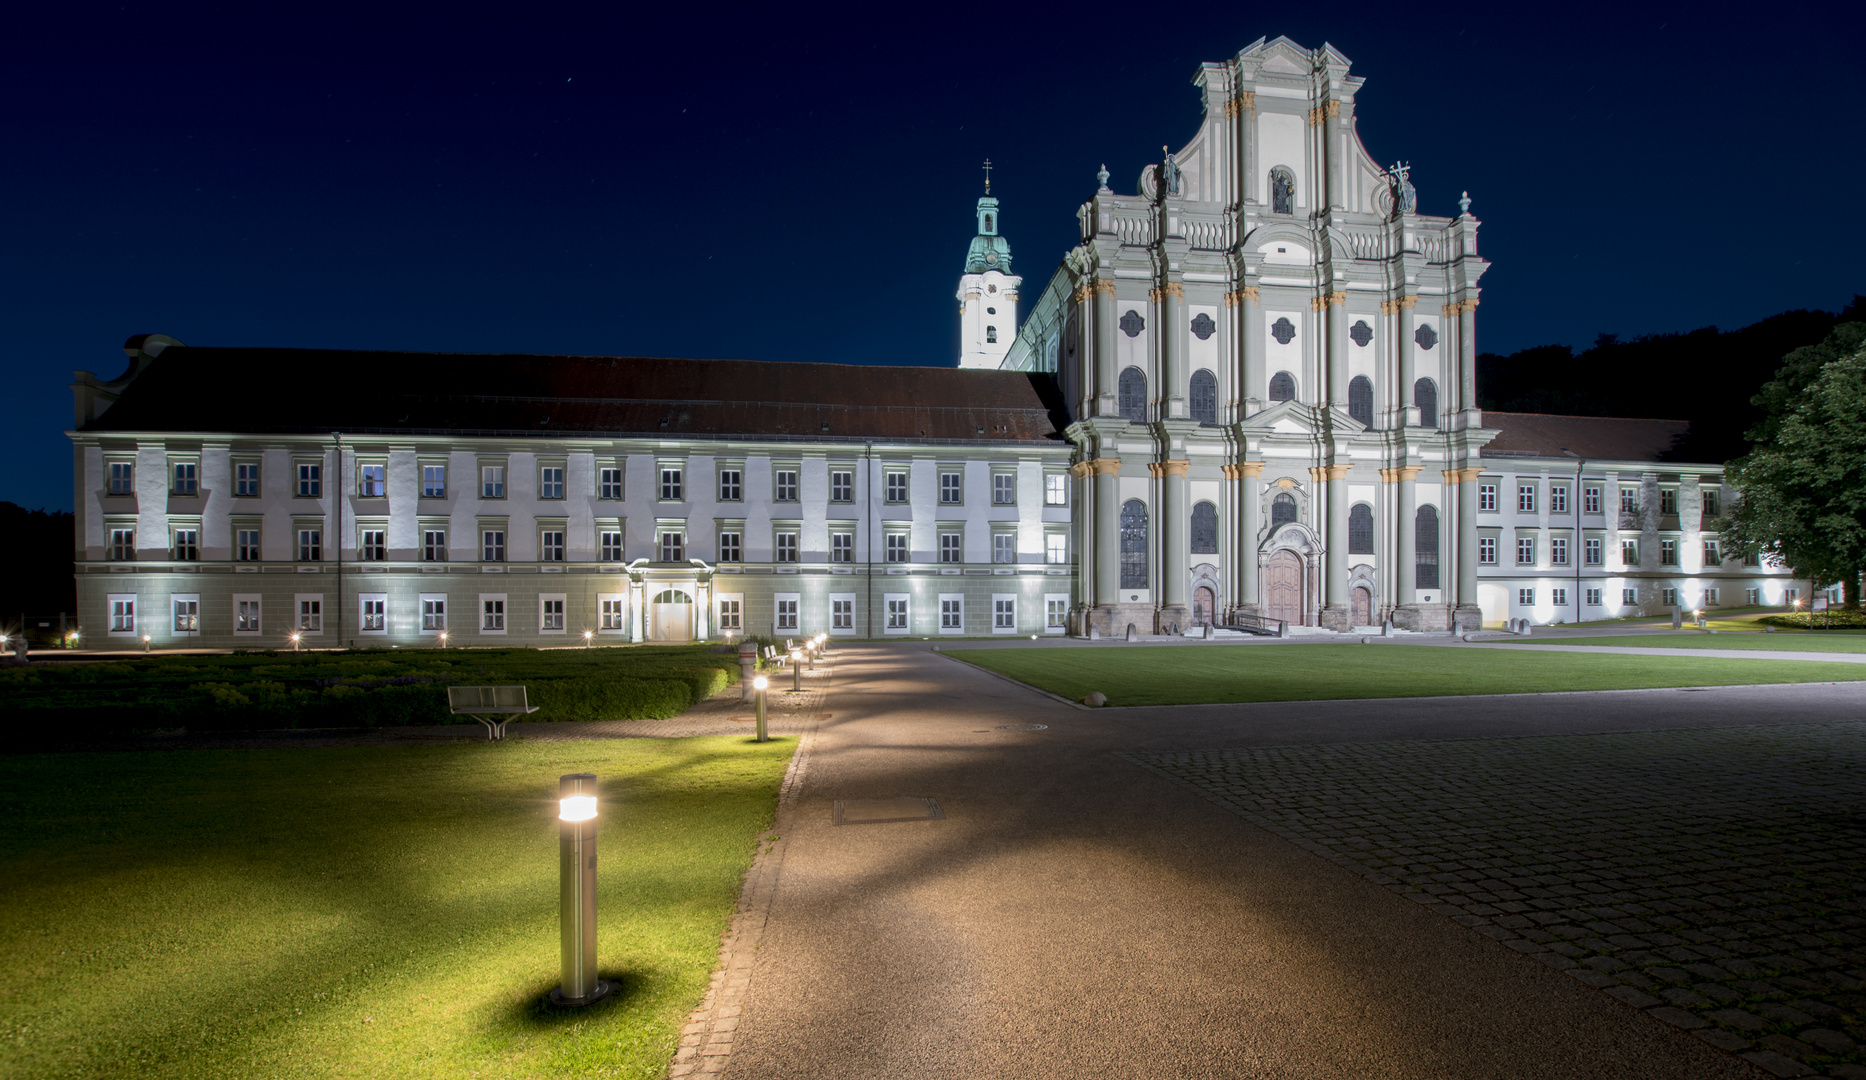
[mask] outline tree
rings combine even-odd
[[[1846,581],[1846,604],[1858,608],[1862,572],[1866,570],[1866,325],[1841,325],[1823,344],[1791,351],[1775,378],[1753,401],[1767,412],[1764,419],[1747,433],[1753,449],[1728,465],[1729,480],[1741,493],[1722,532],[1726,540],[1780,560],[1800,573],[1827,581]]]

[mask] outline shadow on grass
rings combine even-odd
[[[611,986],[610,992],[600,1000],[589,1005],[572,1007],[555,1005],[548,996],[561,985],[557,978],[537,980],[525,988],[524,995],[515,999],[500,1019],[522,1028],[539,1031],[555,1031],[584,1021],[604,1018],[650,994],[653,974],[625,969],[599,970],[598,978]]]

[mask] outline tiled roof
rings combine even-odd
[[[407,434],[585,437],[744,437],[824,441],[926,441],[1058,444],[1068,420],[1053,380],[1044,374],[923,367],[654,358],[197,347],[176,345],[157,356],[86,431]]]
[[[1482,449],[1485,457],[1533,456],[1568,459],[1569,453],[1584,459],[1641,462],[1673,461],[1672,452],[1691,427],[1688,421],[1515,413],[1486,410],[1482,414],[1484,427],[1501,430],[1499,435]]]

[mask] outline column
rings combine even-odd
[[[1237,418],[1241,420],[1249,413],[1251,400],[1263,401],[1265,394],[1262,354],[1262,331],[1258,325],[1259,287],[1247,285],[1227,295],[1227,303],[1237,306],[1235,351],[1237,362],[1234,386],[1238,401]]]
[[[1260,606],[1258,591],[1259,581],[1257,548],[1260,529],[1262,462],[1245,461],[1234,466],[1234,471],[1240,481],[1241,500],[1238,518],[1241,534],[1239,544],[1240,557],[1233,571],[1236,583],[1234,591],[1240,605],[1256,609]]]
[[[1414,311],[1418,297],[1414,295],[1404,296],[1398,299],[1399,328],[1397,345],[1399,392],[1399,402],[1402,412],[1414,404],[1413,389],[1416,378],[1416,344],[1414,337],[1416,330]]]
[[[1168,608],[1185,608],[1188,603],[1189,577],[1189,535],[1188,475],[1189,464],[1188,460],[1168,460],[1159,466],[1163,481],[1163,495],[1158,534],[1162,553],[1162,604]]]
[[[1159,396],[1162,403],[1162,418],[1182,418],[1188,415],[1186,396],[1188,392],[1187,350],[1183,284],[1169,280],[1156,291],[1159,304],[1163,382]]]
[[[1095,583],[1097,505],[1093,472],[1089,460],[1073,463],[1069,471],[1073,480],[1072,525],[1072,538],[1080,605],[1093,605],[1097,599]],[[1086,623],[1078,627],[1072,621],[1070,633],[1087,633]]]
[[[1345,609],[1347,602],[1348,543],[1347,539],[1348,505],[1349,499],[1345,479],[1351,467],[1344,465],[1311,468],[1312,477],[1325,487],[1322,494],[1326,501],[1326,555],[1324,586],[1324,603],[1326,607]]]
[[[630,609],[630,642],[641,643],[644,639],[644,615],[643,604],[644,588],[640,582],[631,581],[629,585]]]
[[[1333,291],[1325,297],[1328,358],[1328,402],[1345,407],[1348,399],[1348,385],[1349,379],[1347,349],[1348,342],[1347,329],[1346,294],[1342,291]]]
[[[1094,593],[1096,605],[1109,605],[1119,600],[1120,546],[1118,515],[1119,509],[1117,481],[1120,464],[1119,458],[1097,458],[1088,463],[1094,473],[1095,551],[1095,584]]]
[[[1095,408],[1095,415],[1115,415],[1117,411],[1116,348],[1115,284],[1113,280],[1097,278],[1089,284],[1093,297],[1093,348]]]
[[[1445,555],[1453,564],[1457,584],[1456,599],[1457,607],[1478,607],[1477,562],[1475,555],[1476,543],[1475,532],[1477,516],[1477,478],[1484,471],[1480,468],[1466,468],[1446,471],[1447,483],[1458,485],[1456,505],[1458,512],[1454,530],[1444,530],[1440,543],[1446,547]]]
[[[1326,180],[1326,201],[1329,208],[1341,208],[1344,204],[1344,171],[1341,160],[1341,136],[1340,103],[1336,101],[1326,101],[1320,107],[1324,123],[1324,138],[1323,157]]]
[[[1397,564],[1394,578],[1396,589],[1394,602],[1401,607],[1417,603],[1416,584],[1416,524],[1417,510],[1416,477],[1421,470],[1420,466],[1403,466],[1390,471],[1397,488]]]
[[[1478,302],[1476,298],[1470,298],[1459,302],[1459,376],[1460,398],[1456,407],[1462,411],[1476,408],[1477,397],[1476,380],[1476,365],[1475,312]]]

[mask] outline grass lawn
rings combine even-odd
[[[757,837],[773,818],[776,790],[794,744],[726,737],[417,747],[23,755],[0,759],[0,951],[7,963],[0,1003],[0,1078],[661,1077],[686,1017],[702,996]],[[556,1011],[541,1003],[559,978],[557,777],[594,771],[602,784],[599,971],[620,990],[585,1011]]]
[[[1500,643],[1518,645],[1571,645],[1620,646],[1636,648],[1681,648],[1853,653],[1866,653],[1866,633],[1838,631],[1829,632],[1782,631],[1772,634],[1757,632],[1723,632],[1713,635],[1696,632],[1682,631],[1652,634],[1592,637],[1555,637],[1508,640]]]
[[[1521,693],[1764,683],[1866,681],[1866,667],[1809,661],[1614,655],[1396,645],[1303,644],[1243,646],[1153,646],[943,651],[943,655],[970,662],[1075,701],[1096,690],[1117,706]]]

